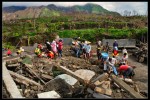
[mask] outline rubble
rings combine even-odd
[[[38,96],[38,98],[61,98],[61,96],[55,91],[48,91],[50,92],[46,92],[37,94]]]
[[[4,82],[6,88],[9,92],[8,94],[12,95],[14,91],[18,91],[19,96],[17,97],[26,98],[55,98],[55,94],[57,95],[56,98],[142,98],[146,97],[146,92],[140,91],[140,90],[133,80],[129,79],[126,78],[125,80],[117,77],[112,74],[102,73],[104,69],[100,68],[101,66],[97,60],[97,59],[92,58],[88,64],[83,58],[70,57],[70,55],[65,56],[61,59],[56,59],[50,60],[46,58],[37,58],[34,54],[30,54],[26,53],[23,57],[18,56],[12,57],[3,58],[3,62],[7,63],[2,65],[6,67],[6,68],[2,70],[7,70],[10,75],[11,79],[8,81],[12,81],[15,87],[14,89],[10,90],[9,91],[8,85],[12,84],[5,81],[8,79],[4,79],[4,77],[9,77],[5,74],[3,77]],[[11,96],[12,98],[16,98],[16,96]]]

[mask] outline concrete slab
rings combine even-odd
[[[38,98],[61,98],[61,97],[57,92],[53,91],[48,91],[50,92],[46,92],[38,94],[37,93]]]
[[[79,76],[83,79],[89,81],[95,76],[95,72],[94,72],[90,70],[82,69],[78,69],[80,70],[76,70],[74,73]]]
[[[59,75],[55,78],[60,78],[65,80],[66,82],[72,86],[74,86],[78,84],[78,80],[71,76],[66,74],[63,74]]]
[[[2,77],[3,75],[3,80],[7,90],[10,95],[11,98],[24,98],[21,94],[17,87],[10,74],[9,73],[9,72],[6,67],[6,65],[5,67],[6,63],[4,60],[3,65],[3,71],[2,71],[3,73]]]

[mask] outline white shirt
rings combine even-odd
[[[117,60],[115,59],[117,58],[112,58],[112,63],[114,66]]]

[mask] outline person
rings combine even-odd
[[[106,63],[108,67],[108,71],[109,73],[113,71],[115,75],[118,75],[118,73],[116,69],[115,64],[117,62],[114,62],[114,59],[110,57],[109,58]],[[112,61],[112,59],[113,59],[113,60]]]
[[[54,53],[51,51],[50,50],[47,54],[48,60],[49,58],[52,59],[54,58]]]
[[[88,58],[86,56],[86,51],[87,41],[84,41],[83,48],[82,46],[83,54],[84,59]]]
[[[104,52],[100,54],[103,56],[101,56],[101,60],[100,60],[103,64],[104,66],[103,71],[106,72],[107,72],[107,62],[109,58],[108,53]]]
[[[113,51],[114,49],[118,50],[118,44],[116,40],[115,41],[113,44]]]
[[[97,47],[101,46],[102,44],[100,40],[97,40]]]
[[[128,53],[125,47],[123,47],[122,54],[126,53],[127,55],[126,56],[128,57]]]
[[[132,70],[136,67],[134,65],[133,67],[128,65],[120,64],[120,67],[118,69],[119,74],[124,76],[122,77],[125,78],[132,78],[135,74],[134,70]]]
[[[108,54],[109,48],[109,44],[110,43],[106,42],[105,49],[105,50]]]
[[[53,40],[51,44],[52,51],[54,52],[54,56],[58,55],[57,54],[57,46],[55,45],[57,45],[55,40]]]
[[[115,47],[113,51],[113,56],[117,57],[119,55],[118,52],[117,47]]]
[[[62,53],[63,43],[61,39],[60,39],[58,43],[58,55],[61,59],[62,56]]]
[[[37,46],[34,52],[35,52],[35,54],[39,57],[43,56],[40,54],[42,54],[40,49],[39,46]]]
[[[49,41],[47,39],[45,43],[45,44],[48,50],[51,51],[52,49],[51,50],[51,45]]]
[[[97,55],[99,61],[101,58],[101,50],[102,50],[101,46],[98,46],[97,49]]]
[[[84,43],[83,45],[83,41],[79,43],[79,49],[80,47],[79,52],[79,58],[80,56],[81,55],[83,54],[83,48],[82,50]]]
[[[7,48],[7,52],[5,53],[9,56],[12,56],[12,52],[11,52],[10,48]]]
[[[87,42],[86,49],[86,55],[88,61],[90,58],[91,47],[90,42]]]
[[[22,52],[24,52],[24,50],[21,46],[20,48],[17,52],[18,55],[21,55]]]
[[[127,64],[127,60],[128,58],[127,53],[124,53],[123,57],[122,55],[121,63],[126,64]]]

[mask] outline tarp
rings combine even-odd
[[[118,46],[121,47],[133,47],[133,48],[137,46],[135,46],[136,44],[136,40],[134,39],[103,39],[102,41],[103,45],[106,45],[106,42],[108,42],[110,47],[113,47],[113,44],[115,40],[117,40]]]

